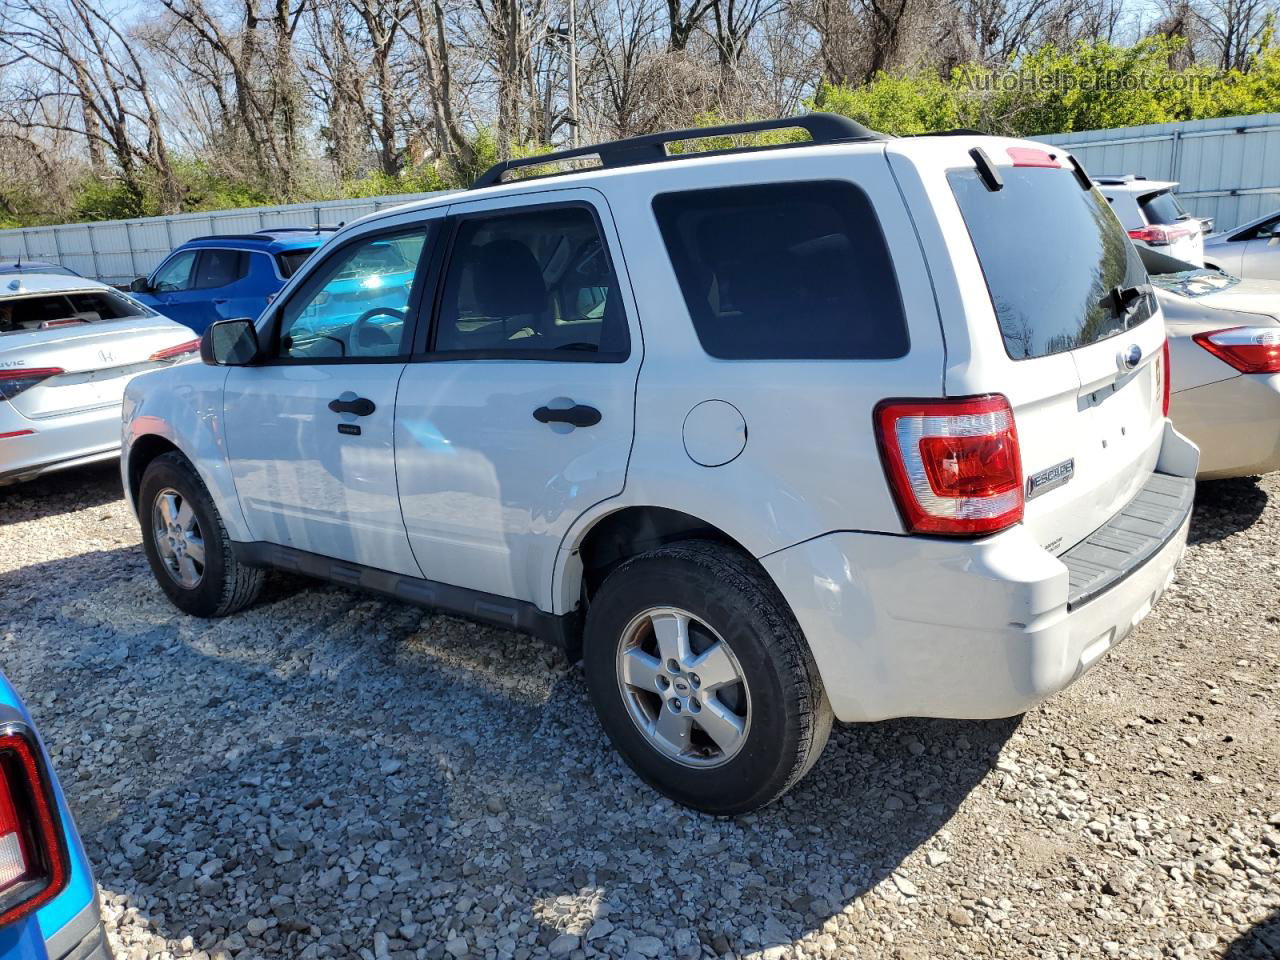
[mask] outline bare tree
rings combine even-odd
[[[1251,53],[1270,23],[1274,21],[1278,9],[1267,0],[1202,0],[1195,13],[1203,34],[1216,55],[1218,65],[1224,70],[1247,68]]]
[[[3,106],[10,124],[25,129],[73,133],[82,137],[88,148],[90,167],[97,176],[117,175],[135,207],[141,213],[147,180],[153,178],[164,210],[177,209],[179,196],[158,108],[144,66],[110,13],[84,0],[37,0],[27,4],[6,4],[0,8],[0,49],[7,65],[21,67],[24,75],[16,80]]]
[[[159,0],[172,16],[175,31],[188,34],[187,43],[205,47],[202,57],[229,77],[228,115],[224,119],[230,133],[243,132],[242,142],[250,152],[256,176],[263,182],[278,184],[287,197],[296,188],[302,123],[301,85],[294,58],[294,36],[308,0],[272,0],[261,13],[253,0],[243,0],[242,8],[214,8],[203,0]]]

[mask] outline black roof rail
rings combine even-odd
[[[473,182],[471,190],[501,183],[504,174],[522,167],[539,166],[584,157],[598,157],[601,165],[589,169],[614,168],[657,162],[689,156],[704,156],[765,149],[778,146],[801,146],[882,140],[885,136],[841,115],[819,112],[793,117],[663,132],[633,137],[584,147],[500,162],[492,166]],[[669,154],[666,148],[668,144],[683,141],[795,128],[809,132],[811,141],[686,154]],[[567,170],[550,176],[564,175],[579,171]]]
[[[318,225],[314,226],[284,226],[264,228],[254,232],[259,235],[263,234],[284,233],[307,233],[334,232],[340,228],[336,226],[326,225]]]

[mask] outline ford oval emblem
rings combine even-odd
[[[1135,344],[1131,344],[1130,346],[1121,350],[1118,354],[1118,358],[1119,365],[1122,370],[1131,370],[1137,367],[1142,358],[1142,351],[1139,345]]]

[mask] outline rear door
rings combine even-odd
[[[424,277],[417,272],[434,235],[436,212],[418,212],[340,242],[316,263],[258,329],[266,358],[252,366],[229,368],[224,391],[224,417],[230,465],[244,515],[254,539],[397,573],[420,576],[406,537],[397,494],[393,439],[396,389],[410,351]]]
[[[945,174],[973,247],[952,244],[958,272],[967,278],[979,275],[987,293],[968,308],[968,339],[977,360],[966,370],[950,369],[947,392],[1004,392],[1014,408],[1026,484],[1025,524],[1049,551],[1062,553],[1104,523],[1135,495],[1154,469],[1163,432],[1161,352],[1164,340],[1162,321],[1139,256],[1104,198],[1093,188],[1085,189],[1061,160],[1026,144],[989,141],[984,146],[997,166],[1003,185],[989,190],[968,152],[961,151]]]
[[[428,579],[540,604],[548,601],[556,552],[569,525],[592,505],[622,492],[634,430],[634,397],[642,353],[640,332],[610,214],[602,196],[592,189],[571,188],[450,206],[451,229],[430,344],[404,371],[397,400],[395,447],[401,506],[415,558]]]

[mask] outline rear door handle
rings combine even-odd
[[[336,413],[349,413],[359,416],[368,416],[375,412],[376,406],[374,402],[366,398],[356,397],[350,399],[339,398],[330,401],[327,408]]]
[[[576,427],[588,427],[599,423],[602,418],[600,411],[592,406],[577,404],[571,407],[560,409],[554,409],[547,406],[542,406],[536,409],[533,413],[534,418],[542,423],[566,423]]]

